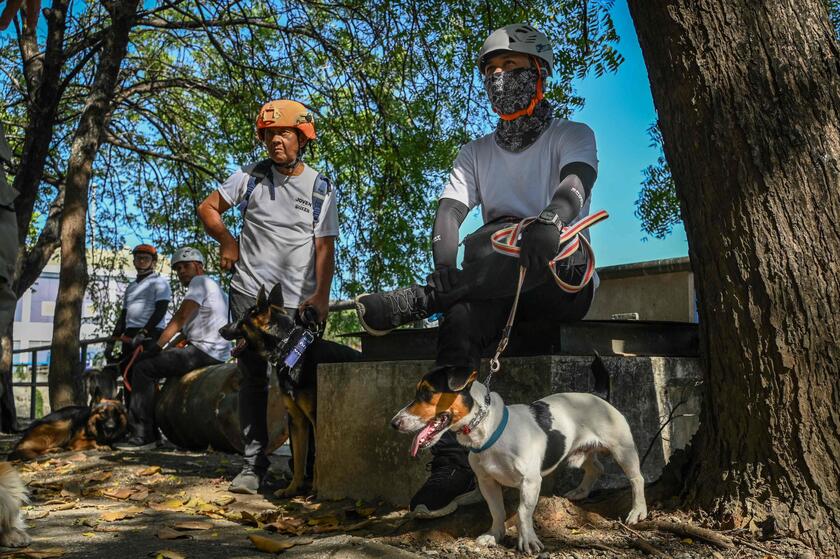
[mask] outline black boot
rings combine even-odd
[[[410,505],[410,511],[418,518],[436,518],[450,514],[456,510],[459,505],[466,505],[481,502],[483,498],[477,486],[475,476],[471,469],[460,458],[446,454],[434,456],[428,467],[431,474],[425,483],[412,498]]]
[[[355,300],[358,317],[364,329],[372,335],[381,336],[402,325],[426,318],[435,312],[433,300],[433,288],[426,286],[415,285],[410,287],[389,292],[360,295]]]

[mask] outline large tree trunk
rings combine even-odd
[[[0,432],[5,433],[14,433],[18,431],[19,427],[17,419],[17,413],[12,383],[13,381],[12,371],[13,357],[12,353],[13,347],[13,333],[11,326],[0,335],[0,372],[2,372],[0,378]]]
[[[117,85],[120,66],[126,54],[130,31],[135,21],[138,0],[124,0],[106,4],[112,20],[98,64],[96,77],[74,136],[67,170],[65,198],[60,227],[61,249],[61,261],[58,293],[56,302],[49,376],[50,403],[53,410],[82,401],[78,383],[81,370],[79,341],[83,301],[88,279],[85,250],[86,246],[86,225],[89,185],[93,167]]]
[[[646,63],[668,160],[679,195],[699,297],[700,327],[707,386],[700,426],[684,474],[683,498],[687,504],[713,511],[725,522],[740,525],[772,516],[776,526],[827,552],[840,540],[840,388],[840,313],[840,224],[840,53],[822,1],[756,2],[749,0],[628,0]]]

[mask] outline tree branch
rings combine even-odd
[[[157,152],[127,143],[116,137],[110,130],[106,130],[104,140],[108,143],[122,149],[128,150],[143,156],[172,161],[186,165],[200,171],[210,177],[220,180],[222,179],[206,167],[195,162],[184,156]]]

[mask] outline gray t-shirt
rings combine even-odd
[[[191,280],[184,299],[194,301],[199,305],[199,309],[192,318],[183,325],[182,333],[188,342],[210,356],[220,361],[226,361],[230,356],[230,343],[219,335],[219,329],[228,323],[228,307],[227,300],[220,286],[212,279],[205,275],[198,275]]]
[[[334,188],[324,199],[317,226],[313,227],[312,196],[317,172],[304,163],[304,171],[298,176],[286,176],[273,169],[273,189],[268,176],[259,181],[249,199],[239,242],[240,257],[230,287],[246,295],[255,297],[262,285],[269,290],[279,281],[282,285],[285,306],[296,307],[303,301],[314,294],[316,287],[314,238],[338,236],[338,221]],[[244,199],[251,170],[256,166],[252,164],[239,169],[229,177],[219,189],[220,196],[231,206],[236,206]]]
[[[133,280],[127,287],[123,297],[123,307],[126,313],[126,328],[140,328],[144,327],[154,312],[155,304],[159,301],[171,301],[171,289],[168,281],[155,272],[140,280]],[[159,323],[155,326],[162,329],[166,323],[165,317],[162,317]]]

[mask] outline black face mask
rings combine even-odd
[[[505,114],[511,114],[527,108],[536,94],[539,75],[536,68],[521,68],[490,75],[485,78],[484,85],[489,99],[495,110]],[[507,151],[516,152],[522,151],[534,143],[548,126],[552,119],[552,110],[549,102],[544,99],[536,104],[532,115],[524,115],[509,121],[500,119],[494,136],[497,144]]]

